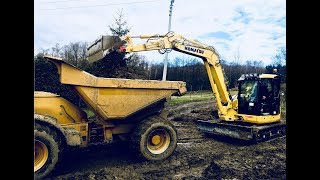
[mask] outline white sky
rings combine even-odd
[[[191,39],[195,39],[201,42],[215,47],[218,51],[222,58],[230,62],[235,59],[235,55],[239,53],[241,62],[248,60],[262,60],[265,65],[272,63],[272,57],[276,54],[279,47],[286,47],[286,0],[280,0],[183,0],[175,0],[173,7],[171,30],[182,35],[186,38]],[[153,34],[165,34],[168,29],[170,0],[61,0],[35,0],[34,22],[34,54],[38,53],[41,49],[47,49],[53,47],[58,43],[62,46],[71,42],[86,41],[90,43],[101,35],[110,34],[108,26],[113,24],[117,13],[122,9],[128,24],[131,28],[130,35]],[[164,56],[155,51],[150,52],[141,52],[140,55],[145,55],[148,60],[152,61],[163,62]],[[192,58],[191,56],[172,51],[169,55],[169,60],[176,57],[187,58]]]

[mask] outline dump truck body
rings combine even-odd
[[[112,78],[100,78],[81,70],[62,60],[55,58],[48,58],[48,60],[52,62],[57,66],[60,77],[60,82],[63,84],[68,84],[73,86],[84,102],[86,102],[94,111],[98,115],[104,120],[119,119],[123,119],[163,99],[172,97],[170,95],[182,95],[186,93],[186,83],[181,81],[167,81],[145,80],[124,79]]]
[[[161,81],[151,80],[129,79],[105,78],[97,77],[74,66],[66,62],[59,58],[45,56],[46,59],[56,65],[61,83],[70,85],[80,97],[96,115],[94,119],[88,119],[86,113],[80,108],[56,94],[45,92],[34,92],[35,134],[35,172],[37,177],[43,177],[50,173],[57,162],[53,157],[59,157],[65,147],[85,147],[91,145],[97,145],[103,143],[109,143],[115,140],[128,140],[132,148],[140,156],[149,160],[161,160],[170,156],[176,147],[177,141],[177,135],[175,127],[167,120],[167,113],[164,109],[166,101],[170,99],[172,95],[182,95],[186,93],[186,83],[181,81]]]

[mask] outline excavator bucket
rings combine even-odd
[[[107,36],[102,36],[93,42],[87,49],[87,60],[91,63],[100,60],[105,57],[109,53],[118,49],[124,44],[121,40],[119,36],[115,36],[105,35]]]

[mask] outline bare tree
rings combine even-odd
[[[51,48],[50,54],[53,56],[60,57],[61,55],[61,48],[59,44],[60,43],[56,43],[56,45],[55,46]]]
[[[245,62],[245,73],[247,73],[251,70],[249,70],[252,65],[252,62],[248,60]]]
[[[240,50],[239,52],[240,47],[238,45],[237,51],[233,53],[234,55],[234,61],[236,64],[240,64],[241,57],[240,56]]]
[[[63,59],[72,64],[78,67],[80,67],[81,63],[81,61],[85,60],[86,56],[86,52],[87,44],[86,42],[75,42],[73,43],[69,43],[68,45],[64,45],[61,49],[60,51],[61,51],[60,55]]]
[[[286,61],[286,49],[283,47],[282,47],[277,50],[277,54],[273,57],[273,65],[277,66],[278,65],[284,65]]]
[[[260,70],[263,65],[263,63],[260,59],[260,61],[254,60],[252,64],[255,70],[255,73],[260,73],[259,70],[259,68]]]

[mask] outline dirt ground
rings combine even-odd
[[[127,143],[116,143],[108,145],[92,147],[76,151],[66,154],[63,160],[53,173],[48,179],[286,179],[286,137],[283,137],[255,144],[251,144],[233,140],[206,135],[199,131],[194,121],[198,119],[211,119],[215,103],[212,99],[199,102],[193,102],[167,107],[169,111],[169,118],[176,127],[178,131],[178,144],[176,150],[167,160],[154,162],[137,159],[129,150]]]

